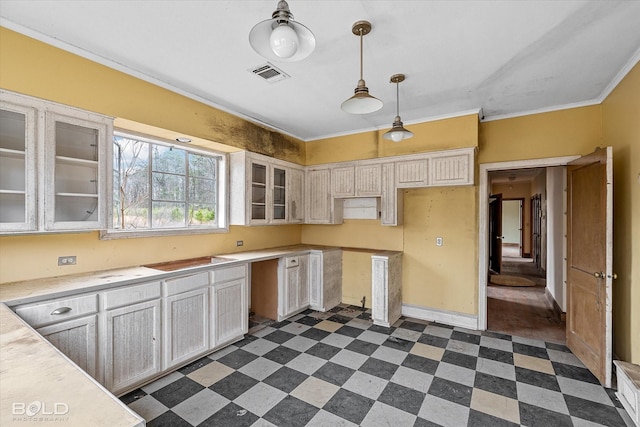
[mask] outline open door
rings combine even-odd
[[[489,235],[490,239],[489,250],[489,270],[494,272],[500,275],[501,270],[502,256],[502,194],[496,194],[489,197]]]
[[[613,195],[612,147],[607,147],[569,163],[567,170],[568,211],[567,225],[567,344],[570,349],[600,381],[606,387],[611,387],[612,341],[612,263],[613,229],[612,225]]]

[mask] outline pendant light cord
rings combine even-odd
[[[396,90],[397,100],[397,114],[396,114],[399,118],[399,82],[396,82],[396,86],[397,92]]]
[[[363,80],[363,29],[361,28],[359,29],[360,35],[360,80]]]

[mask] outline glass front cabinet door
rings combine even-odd
[[[37,228],[36,205],[36,167],[35,162],[36,132],[36,122],[37,114],[35,109],[2,101],[0,105],[0,231],[32,231]]]

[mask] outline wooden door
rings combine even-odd
[[[567,282],[567,345],[571,350],[599,380],[606,387],[611,387],[612,337],[612,212],[613,205],[612,192],[613,181],[612,164],[612,147],[606,147],[570,163],[567,170],[568,185]]]
[[[541,194],[536,194],[531,199],[532,236],[532,257],[537,271],[542,274],[541,256],[542,252],[542,198]]]
[[[489,249],[489,269],[494,272],[500,274],[501,270],[502,254],[502,194],[498,194],[494,195],[491,195],[489,201],[489,234],[490,238]]]

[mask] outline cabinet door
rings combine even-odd
[[[285,168],[276,166],[270,166],[269,169],[271,173],[271,187],[270,214],[269,220],[273,223],[283,223],[287,222],[287,208],[286,210],[287,202],[287,171]]]
[[[299,258],[298,288],[298,308],[304,308],[309,306],[310,297],[309,276],[309,255],[300,255]]]
[[[308,169],[306,179],[306,190],[305,194],[306,202],[306,222],[311,223],[326,224],[331,222],[331,197],[330,193],[331,173],[330,169]]]
[[[288,189],[288,209],[289,213],[288,220],[289,223],[300,223],[304,221],[305,214],[304,205],[304,171],[297,169],[290,169],[287,177],[289,182]]]
[[[160,315],[162,302],[158,299],[112,310],[106,311],[105,362],[105,380],[106,386],[112,393],[117,394],[153,376],[161,371],[161,355],[160,330],[161,320]]]
[[[45,208],[44,212],[45,226],[47,230],[99,229],[105,227],[105,214],[104,210],[106,193],[105,178],[105,162],[104,153],[107,137],[111,135],[111,128],[107,122],[98,122],[80,118],[67,116],[53,112],[47,112],[45,118],[45,138],[47,142],[45,146]]]
[[[97,349],[97,314],[85,317],[66,321],[37,329],[37,331],[83,370],[100,382],[102,382],[99,366],[99,361]]]
[[[248,176],[249,180],[248,186],[249,190],[247,195],[248,199],[249,212],[247,213],[249,217],[248,224],[266,224],[268,221],[268,209],[270,196],[268,178],[269,176],[267,164],[250,160],[247,166],[250,172]]]
[[[428,159],[424,158],[422,159],[418,159],[404,160],[396,162],[396,187],[401,188],[424,187],[428,186]]]
[[[213,285],[212,300],[212,306],[213,306],[211,327],[214,332],[212,340],[213,344],[212,348],[217,347],[223,344],[242,338],[244,334],[248,332],[247,291],[247,283],[245,278],[242,278],[219,284]]]
[[[36,166],[35,162],[36,114],[35,109],[9,103],[2,101],[0,105],[0,231],[28,231],[37,229],[36,216]]]
[[[402,195],[395,186],[394,167],[394,163],[388,163],[383,165],[382,172],[382,182],[381,213],[381,225],[392,226],[400,225],[402,223],[403,213],[403,200]]]
[[[164,339],[163,343],[164,351],[163,369],[167,369],[206,352],[209,347],[209,288],[203,288],[196,290],[182,293],[165,298],[163,310],[163,319]]]
[[[322,272],[323,258],[321,252],[313,252],[309,254],[308,278],[309,290],[309,303],[311,309],[323,311],[323,281]]]
[[[284,303],[282,309],[281,318],[287,317],[299,309],[298,295],[299,293],[299,278],[300,272],[299,265],[295,267],[285,268],[284,279]]]
[[[340,167],[335,167],[331,169],[331,179],[332,189],[331,193],[333,197],[339,198],[344,197],[353,197],[355,194],[355,187],[354,166],[342,166]]]
[[[358,165],[356,168],[356,196],[365,197],[380,196],[382,189],[382,164],[372,164],[370,165]]]

